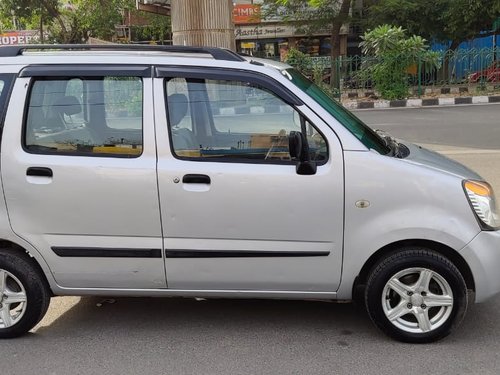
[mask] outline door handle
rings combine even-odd
[[[29,167],[26,172],[27,177],[28,176],[47,177],[53,177],[53,172],[50,168],[42,167]]]
[[[210,184],[211,180],[209,176],[201,174],[188,174],[183,176],[182,182],[188,184]]]

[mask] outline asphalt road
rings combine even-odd
[[[484,105],[453,106],[447,107],[358,111],[354,113],[372,127],[384,130],[398,138],[422,145],[456,160],[470,167],[492,184],[499,197],[500,195],[500,104]]]
[[[317,302],[284,301],[232,300],[197,301],[189,299],[118,298],[113,303],[105,302],[97,306],[103,299],[67,297],[53,299],[47,316],[29,335],[15,340],[0,341],[0,374],[209,374],[405,374],[439,374],[446,375],[469,374],[496,375],[500,373],[500,296],[483,304],[470,306],[466,319],[453,336],[434,344],[414,345],[398,343],[384,336],[372,325],[363,309],[354,305]],[[492,182],[500,193],[500,105],[373,111],[360,111],[356,114],[375,127],[390,131],[394,136],[432,147],[476,169]]]
[[[495,104],[482,105],[454,106],[445,107],[389,109],[381,110],[359,110],[354,113],[372,127],[385,130],[396,136],[412,142],[419,143],[496,150],[500,149],[500,104]]]

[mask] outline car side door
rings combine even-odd
[[[237,71],[226,71],[194,68],[187,72],[166,67],[157,69],[158,76],[154,83],[156,103],[155,112],[158,152],[158,175],[168,286],[173,289],[200,290],[311,292],[334,292],[340,283],[342,260],[343,226],[343,162],[341,145],[332,130],[282,85],[263,75]],[[315,175],[298,175],[288,148],[289,131],[302,132],[308,141],[312,158],[318,165]]]

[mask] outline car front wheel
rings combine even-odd
[[[433,251],[426,249],[405,249],[380,261],[373,269],[369,277],[365,293],[365,303],[371,319],[383,332],[400,341],[417,343],[430,342],[438,340],[448,335],[462,320],[465,314],[467,306],[467,290],[465,282],[458,269],[445,257]]]

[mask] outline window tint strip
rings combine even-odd
[[[192,68],[180,67],[157,67],[155,70],[155,77],[180,78],[205,79],[247,82],[262,87],[275,93],[281,97],[286,102],[291,105],[299,106],[303,104],[299,98],[280,83],[272,78],[256,72],[247,72],[238,70],[211,68],[204,67],[200,68],[190,67]]]
[[[150,66],[135,66],[113,65],[59,65],[50,64],[52,65],[32,65],[22,70],[18,76],[23,77],[72,77],[76,76],[81,77],[100,77],[104,76],[125,77],[133,76],[146,78],[152,76],[152,70]]]

